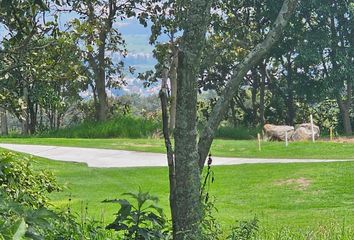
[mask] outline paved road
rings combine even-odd
[[[0,147],[37,156],[59,161],[78,162],[85,163],[90,167],[110,168],[111,167],[136,167],[167,166],[166,155],[164,154],[117,150],[99,149],[89,148],[67,147],[33,145],[7,144],[0,144]],[[234,165],[243,164],[266,163],[290,163],[313,162],[324,162],[347,161],[349,160],[331,160],[309,159],[267,159],[245,158],[235,158],[213,157],[213,165]]]

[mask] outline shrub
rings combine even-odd
[[[78,221],[76,216],[66,213],[58,213],[47,208],[48,202],[48,193],[60,190],[59,186],[56,182],[53,174],[47,171],[41,171],[37,172],[32,169],[27,157],[8,152],[0,154],[0,240],[7,239],[49,239],[53,240],[84,239],[93,239],[101,240],[114,239],[115,234],[102,228],[98,222],[93,221],[85,217],[83,221]]]
[[[74,138],[129,138],[138,138],[149,137],[153,135],[160,130],[160,123],[152,119],[146,118],[142,118],[130,116],[121,116],[104,122],[85,122],[73,127],[62,129],[55,131],[41,134],[40,137],[51,137]]]
[[[161,208],[157,206],[158,201],[157,197],[152,196],[148,193],[139,191],[138,193],[125,193],[124,195],[132,197],[136,201],[137,205],[131,204],[128,200],[124,199],[104,200],[105,203],[117,203],[121,206],[114,221],[105,228],[112,229],[120,233],[123,239],[149,240],[152,239],[169,239],[169,231],[165,217]]]
[[[228,237],[227,239],[230,240],[248,240],[255,239],[258,234],[259,227],[257,218],[254,218],[254,219],[247,221],[241,221],[232,229],[231,233]]]
[[[42,171],[36,172],[31,168],[29,158],[9,152],[0,153],[0,188],[12,199],[16,202],[29,206],[37,208],[43,207],[47,204],[48,200],[47,194],[61,189],[57,183],[52,173],[47,171]]]
[[[41,239],[40,237],[42,236],[40,232],[44,232],[50,230],[50,223],[57,215],[53,212],[43,207],[39,208],[36,208],[15,202],[12,198],[8,197],[6,193],[0,190],[0,239],[21,239],[25,237],[32,239]]]

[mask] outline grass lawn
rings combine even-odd
[[[313,143],[311,142],[291,142],[287,148],[285,146],[283,142],[262,142],[262,151],[258,151],[258,143],[255,141],[239,141],[215,139],[212,148],[212,154],[216,156],[233,157],[269,158],[307,158],[330,159],[354,159],[354,144],[350,143],[320,142]],[[0,138],[1,143],[35,144],[62,146],[69,146],[95,148],[129,150],[151,152],[163,153],[165,152],[163,139],[87,139],[65,138]]]
[[[347,226],[354,224],[354,162],[342,162],[340,163],[274,164],[254,164],[246,165],[214,167],[215,177],[215,182],[211,187],[211,195],[216,196],[216,206],[219,211],[216,215],[226,230],[237,220],[244,219],[250,219],[256,215],[265,226],[272,227],[289,226],[294,228],[315,226],[319,224],[338,223],[345,221]],[[52,202],[55,206],[65,210],[71,197],[71,208],[80,213],[87,203],[89,214],[99,220],[103,216],[106,223],[113,219],[113,213],[119,209],[117,205],[99,203],[103,200],[122,197],[121,193],[135,191],[139,188],[158,196],[160,200],[160,204],[168,215],[168,191],[167,168],[139,168],[103,169],[89,168],[82,164],[51,161],[45,159],[35,158],[33,163],[36,169],[49,169],[54,172],[61,184],[65,185],[66,189],[62,192],[51,195]]]

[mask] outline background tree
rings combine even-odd
[[[93,1],[83,0],[72,2],[72,8],[68,11],[73,11],[78,14],[81,18],[75,18],[71,23],[74,35],[77,37],[77,42],[82,48],[90,78],[90,84],[95,104],[97,120],[102,121],[107,119],[109,111],[106,88],[115,88],[125,83],[123,79],[124,75],[123,67],[124,65],[122,61],[113,61],[113,55],[118,59],[124,57],[127,53],[125,46],[125,42],[117,26],[117,21],[121,21],[127,18],[135,15],[135,1],[127,1],[111,0],[107,1],[97,0]]]

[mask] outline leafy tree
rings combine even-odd
[[[137,1],[131,0],[127,1],[111,0],[107,1],[97,0],[94,1],[80,0],[78,1],[72,1],[72,6],[71,11],[77,13],[80,17],[73,20],[71,24],[73,33],[82,49],[87,67],[88,76],[90,80],[90,86],[93,92],[96,110],[96,119],[102,121],[107,119],[109,111],[106,88],[115,88],[124,83],[124,66],[123,61],[114,61],[112,55],[118,60],[127,55],[127,51],[125,47],[125,42],[117,26],[117,22],[123,20],[136,14],[133,10],[135,9]]]
[[[277,18],[265,38],[261,40],[259,44],[245,54],[243,59],[232,70],[232,74],[221,93],[211,113],[209,120],[198,138],[197,129],[197,107],[198,81],[202,57],[207,36],[207,30],[210,24],[212,3],[208,1],[202,1],[184,2],[178,3],[175,14],[180,21],[180,27],[183,31],[178,50],[178,60],[177,77],[178,81],[176,126],[174,135],[175,143],[173,148],[169,138],[168,128],[167,99],[166,93],[161,90],[161,99],[163,114],[164,126],[163,126],[168,158],[170,182],[170,201],[175,239],[201,239],[201,232],[199,226],[202,217],[200,201],[200,174],[202,170],[217,128],[227,112],[231,99],[247,72],[259,62],[268,52],[279,38],[285,26],[295,10],[298,1],[285,0]],[[223,14],[215,3],[214,8],[216,13]]]
[[[31,44],[41,47],[24,52],[21,57],[22,67],[13,69],[3,76],[0,76],[1,80],[0,84],[2,88],[0,92],[3,97],[2,102],[3,106],[19,119],[23,126],[23,133],[35,133],[38,123],[38,114],[45,111],[48,116],[51,127],[53,128],[54,118],[55,117],[56,127],[60,126],[61,119],[68,107],[70,101],[79,99],[79,91],[85,87],[85,80],[83,77],[83,68],[80,57],[80,53],[71,38],[64,34],[56,38],[43,36],[45,37],[33,39]]]

